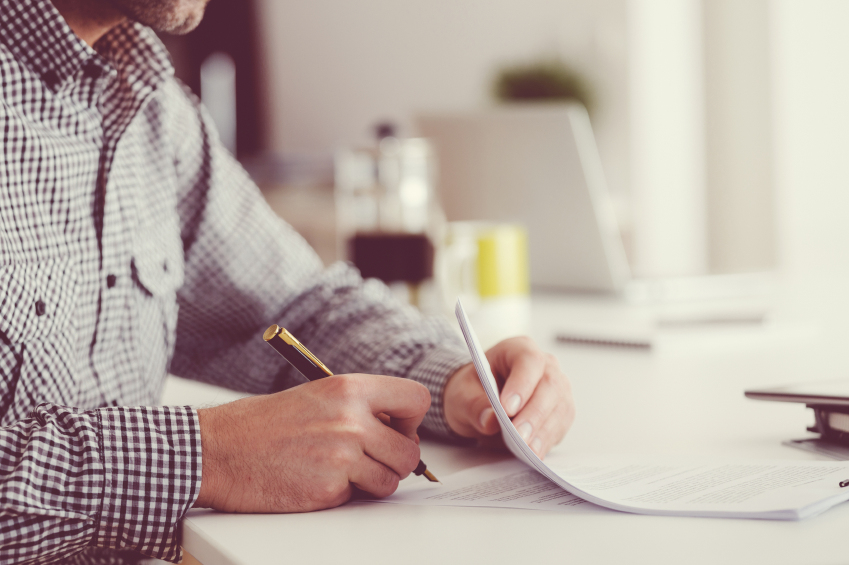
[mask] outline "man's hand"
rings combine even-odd
[[[381,498],[395,492],[399,482],[417,466],[420,456],[416,431],[430,405],[430,394],[424,386],[406,379],[368,375],[338,375],[302,385],[276,394],[249,398],[213,408],[198,410],[201,431],[203,458],[202,483],[196,506],[235,512],[289,512],[310,511],[337,506],[347,501],[355,487]]]
[[[486,355],[501,390],[500,398],[502,405],[518,431],[536,454],[542,458],[562,439],[574,420],[575,412],[570,385],[554,356],[544,353],[529,338],[522,337],[504,340],[487,351]],[[473,365],[469,364],[457,371],[450,379],[444,391],[444,408],[447,421],[452,430],[459,435],[478,439],[485,444],[501,443],[499,425]]]

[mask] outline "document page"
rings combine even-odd
[[[849,499],[849,489],[840,486],[849,476],[849,465],[843,462],[819,461],[712,461],[708,462],[667,460],[608,462],[570,462],[566,456],[555,456],[546,460],[546,465],[559,478],[558,483],[568,483],[572,489],[589,500],[602,501],[605,506],[620,510],[642,513],[697,516],[796,519],[816,514],[836,504]]]
[[[597,506],[588,503],[565,490],[522,462],[514,460],[471,468],[442,478],[442,485],[424,485],[418,488],[401,489],[390,497],[374,501],[391,503],[432,506],[496,507],[574,512],[600,510]]]
[[[604,499],[603,507],[641,513],[719,517],[793,519],[816,514],[849,497],[849,493],[838,485],[846,470],[844,463],[819,461],[694,463],[668,462],[614,462],[609,459],[571,463],[564,454],[546,459],[546,464],[564,480],[587,493],[586,498]],[[444,478],[441,485],[421,484],[400,489],[396,494],[376,502],[430,506],[494,507],[573,512],[590,512],[603,510],[568,491],[520,461],[513,460],[467,469]],[[836,488],[841,490],[836,501],[829,498]]]
[[[654,461],[642,462],[606,460],[602,462],[580,461],[551,457],[544,463],[527,445],[518,433],[501,405],[496,382],[482,348],[459,300],[455,312],[480,380],[499,422],[505,443],[512,453],[525,464],[575,496],[608,508],[635,513],[696,516],[781,519],[798,519],[818,513],[849,498],[849,462],[799,461],[699,462],[685,461]]]

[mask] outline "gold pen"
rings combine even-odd
[[[263,333],[263,339],[270,345],[305,377],[309,380],[313,381],[333,375],[331,371],[287,330],[276,325],[272,325]],[[424,462],[420,460],[413,473],[418,476],[424,475],[430,482],[439,482],[437,478],[428,470]]]

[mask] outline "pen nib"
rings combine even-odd
[[[424,470],[423,475],[431,482],[441,482],[428,470]]]

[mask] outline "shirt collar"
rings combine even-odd
[[[94,45],[98,53],[118,71],[121,81],[139,98],[157,89],[166,79],[175,73],[168,51],[156,35],[150,28],[134,22],[126,22],[111,30]]]
[[[5,14],[0,21],[0,42],[6,45],[16,59],[31,69],[53,90],[73,76],[88,62],[95,61],[98,66],[112,65],[132,89],[137,91],[155,89],[173,70],[167,50],[151,30],[137,23],[127,22],[111,30],[95,44],[96,50],[89,46],[75,34],[49,0],[0,0],[0,13]]]

